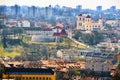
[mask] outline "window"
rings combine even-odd
[[[49,80],[52,80],[52,78],[49,78]]]
[[[82,26],[82,23],[79,23],[79,26]]]
[[[22,80],[26,79],[23,77],[22,77]]]
[[[43,80],[45,80],[45,77],[43,77]]]
[[[48,80],[48,77],[46,77],[46,80]]]
[[[28,78],[31,80],[31,77]]]
[[[35,77],[33,77],[33,80],[35,80]]]
[[[36,80],[38,80],[38,77],[36,77]]]
[[[39,80],[42,80],[40,76]]]
[[[28,80],[28,77],[26,77],[26,80]]]
[[[81,18],[78,19],[81,20]]]

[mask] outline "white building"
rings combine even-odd
[[[102,72],[106,71],[110,71],[112,66],[113,65],[109,62],[86,62],[85,65],[85,69],[89,69],[95,71],[104,71]]]
[[[62,58],[63,53],[61,52],[63,51],[58,50],[57,53],[57,57]]]
[[[106,23],[107,24],[111,25],[113,27],[120,27],[120,20],[107,20]]]
[[[18,27],[30,27],[30,22],[27,20],[23,20],[18,22]]]

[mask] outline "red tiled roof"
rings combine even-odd
[[[66,29],[62,29],[60,33],[54,33],[53,36],[66,36],[67,34],[65,30]]]
[[[62,29],[61,33],[59,34],[62,36],[66,36],[67,34],[65,30],[66,29]]]
[[[62,27],[58,26],[57,26],[52,29],[64,29]]]

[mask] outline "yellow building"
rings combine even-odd
[[[5,68],[5,71],[2,75],[2,79],[7,79],[22,80],[56,80],[56,75],[52,69],[38,68]]]
[[[81,15],[83,14],[79,14],[77,18],[77,30],[81,30],[90,31],[97,31],[102,29],[103,23],[102,18],[98,19],[100,20],[96,22],[97,21],[92,20],[90,15],[84,16]]]

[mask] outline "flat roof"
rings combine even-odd
[[[54,74],[54,71],[52,69],[48,68],[49,69],[43,68],[5,68],[5,72],[3,73],[8,74]]]

